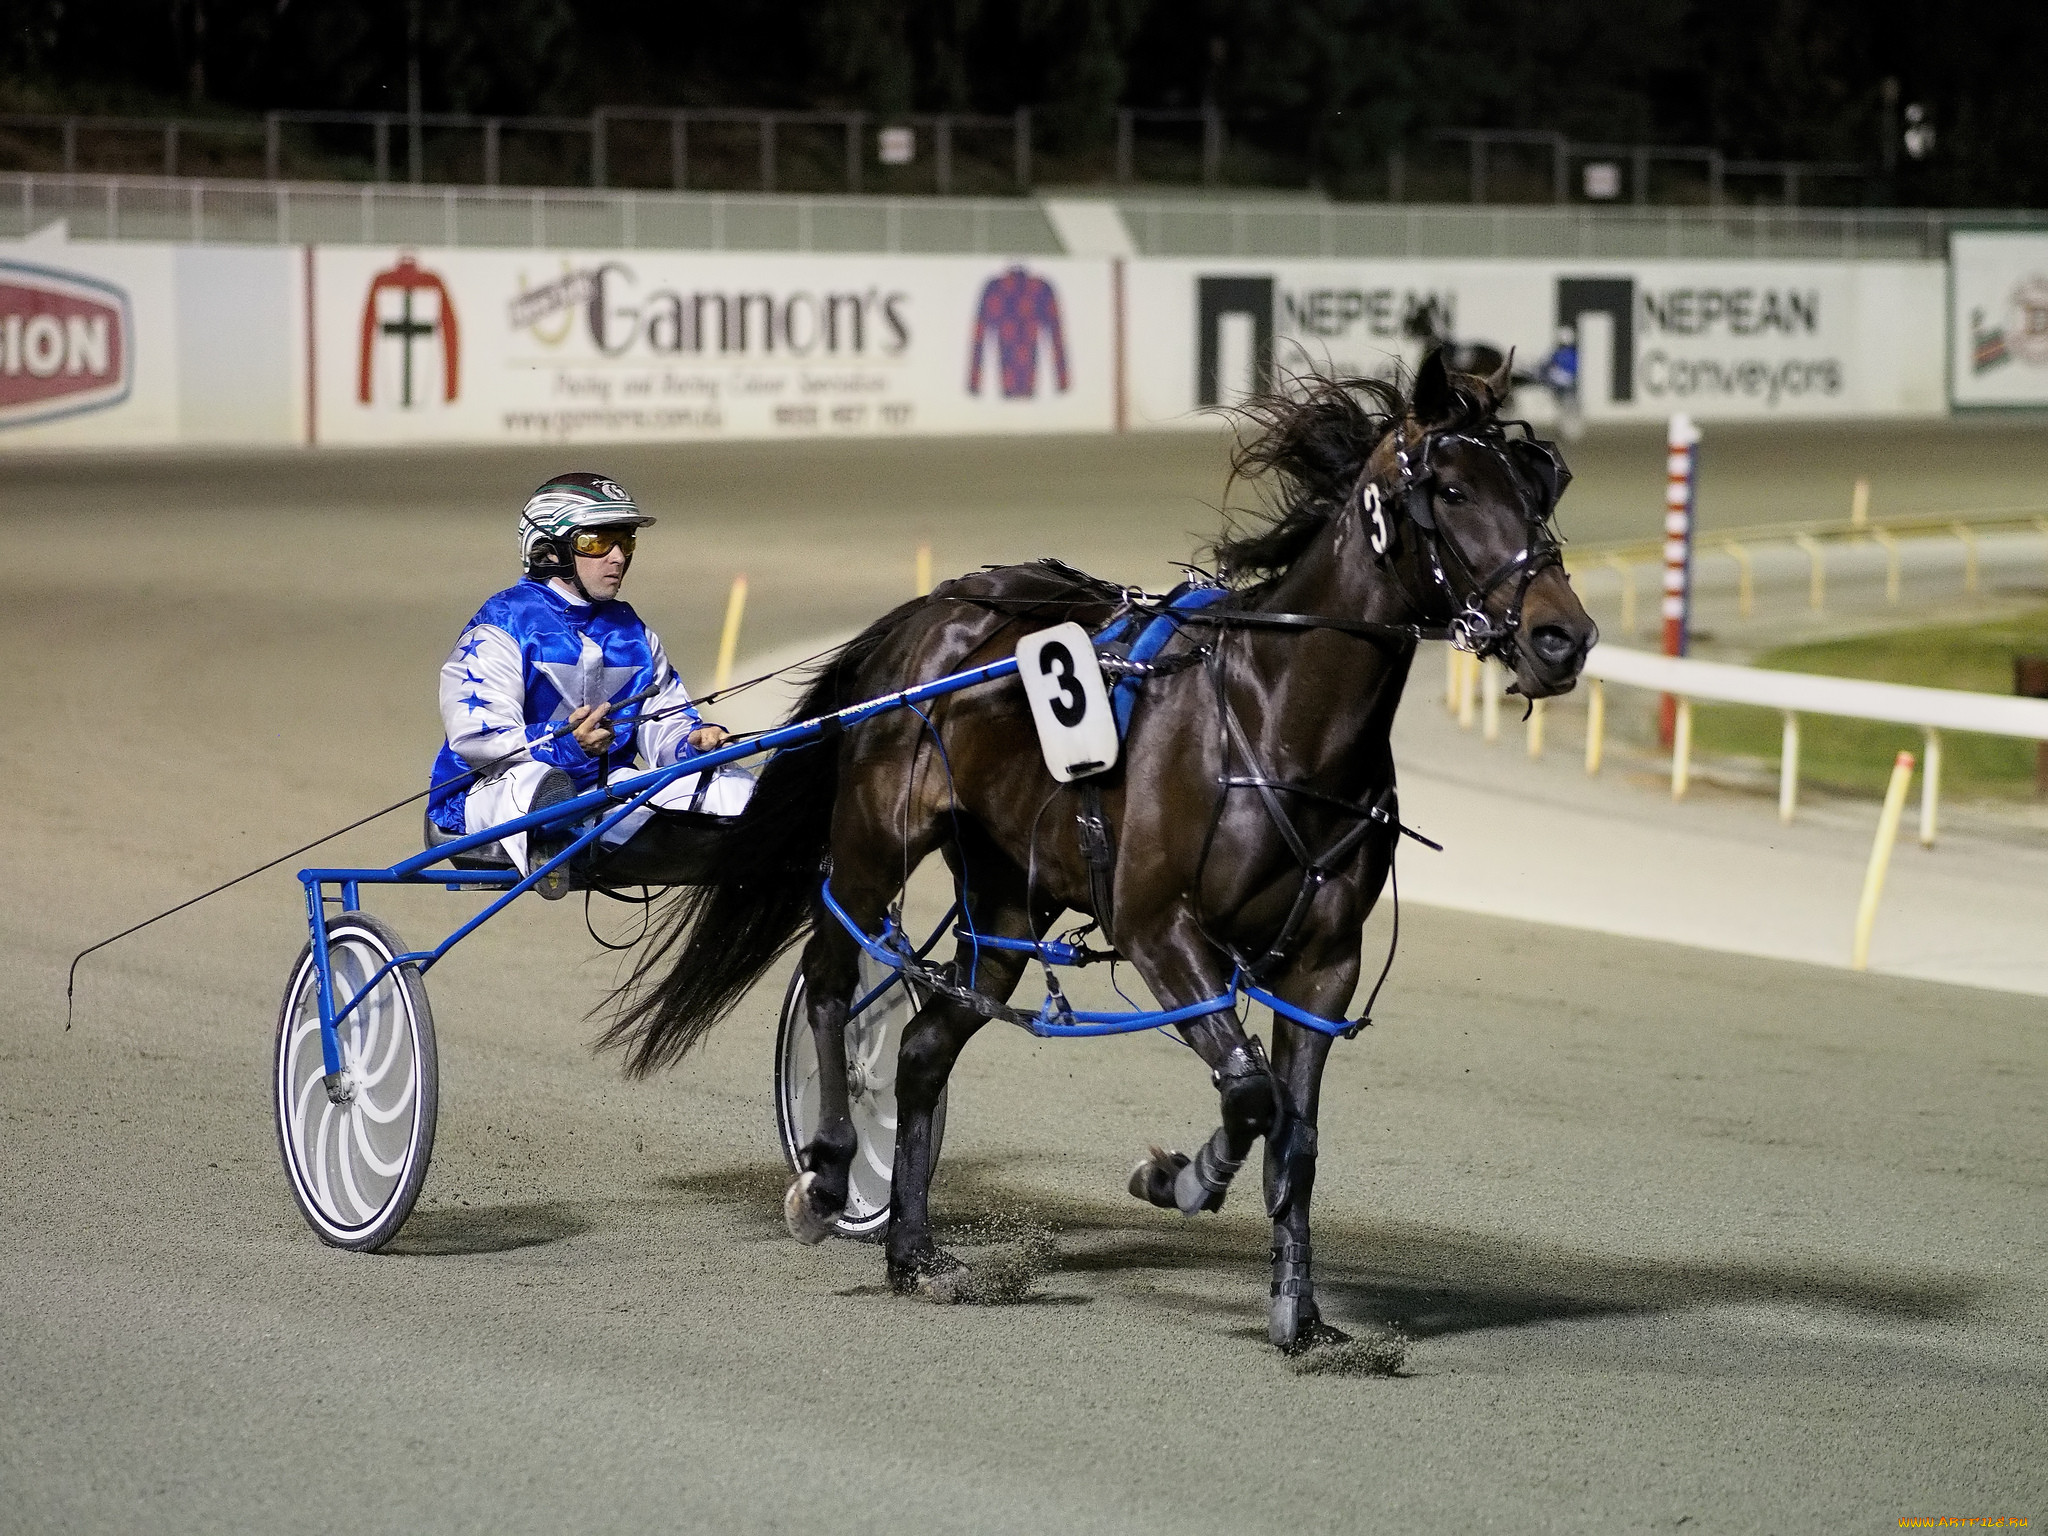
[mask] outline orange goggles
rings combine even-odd
[[[634,553],[636,541],[635,529],[628,528],[601,528],[578,531],[573,535],[572,546],[577,556],[596,557],[606,555],[614,549],[621,549],[629,556]]]

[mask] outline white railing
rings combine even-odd
[[[1829,552],[1873,545],[1885,553],[1885,602],[1899,605],[1904,589],[1903,546],[1917,540],[1956,541],[1964,553],[1964,593],[1976,596],[1980,581],[1980,541],[1985,535],[2030,533],[2048,536],[2048,505],[1990,508],[1872,518],[1867,515],[1868,483],[1859,481],[1856,506],[1863,514],[1844,519],[1814,519],[1695,534],[1693,557],[1696,566],[1710,557],[1724,557],[1736,563],[1738,616],[1751,618],[1755,601],[1755,555],[1769,544],[1797,548],[1808,560],[1807,606],[1816,613],[1825,609]],[[1608,569],[1618,579],[1622,630],[1632,636],[1637,628],[1637,571],[1661,572],[1666,555],[1662,539],[1571,545],[1566,554],[1574,577]]]
[[[1596,775],[1604,753],[1605,687],[1608,683],[1672,695],[1677,701],[1671,772],[1673,797],[1682,798],[1689,784],[1692,737],[1691,705],[1696,699],[1780,710],[1784,719],[1779,805],[1781,819],[1790,822],[1796,812],[1800,746],[1799,719],[1803,713],[1914,726],[1922,732],[1925,746],[1919,837],[1929,847],[1935,841],[1941,769],[1941,732],[1960,731],[2048,741],[2048,701],[1772,670],[1654,654],[1604,644],[1594,647],[1585,669],[1589,687],[1586,769]]]

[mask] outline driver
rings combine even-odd
[[[617,483],[596,473],[556,475],[534,492],[519,516],[524,579],[488,599],[470,620],[441,670],[439,699],[446,739],[433,767],[427,818],[444,834],[475,832],[645,770],[673,763],[724,745],[729,733],[702,721],[657,638],[618,594],[631,562],[637,530],[654,522]],[[680,776],[604,835],[607,847],[625,843],[651,819],[653,807],[736,816],[752,794],[753,778],[730,764],[711,773]],[[508,834],[501,842],[522,875],[557,852],[572,834]],[[537,887],[550,900],[567,894],[568,882],[560,867]],[[613,719],[613,704],[652,689],[651,695]],[[548,736],[563,721],[570,729]]]

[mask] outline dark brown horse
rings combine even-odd
[[[676,1062],[807,929],[802,963],[819,1060],[842,1061],[858,948],[820,904],[821,870],[844,909],[872,935],[918,863],[942,853],[976,931],[1040,939],[1065,909],[1092,914],[1166,1009],[1217,998],[1246,974],[1286,1002],[1323,1018],[1342,1018],[1360,981],[1363,925],[1387,878],[1399,830],[1389,732],[1420,634],[1433,629],[1505,660],[1530,698],[1570,690],[1597,635],[1559,563],[1549,515],[1568,475],[1548,448],[1496,419],[1504,379],[1451,375],[1435,355],[1419,370],[1411,402],[1381,383],[1322,380],[1247,407],[1257,434],[1238,454],[1237,469],[1271,483],[1268,508],[1213,547],[1231,594],[1171,640],[1139,701],[1120,764],[1101,779],[1100,805],[1114,837],[1113,885],[1092,874],[1083,836],[1084,786],[1056,784],[1040,757],[1022,688],[1012,679],[871,718],[831,745],[781,753],[766,768],[716,884],[685,892],[639,967],[605,1043],[626,1046],[635,1073]],[[1332,1336],[1315,1305],[1308,1238],[1320,1081],[1332,1037],[1276,1015],[1271,1060],[1232,1008],[1180,1025],[1219,1088],[1222,1124],[1193,1159],[1157,1152],[1132,1174],[1134,1194],[1190,1216],[1217,1207],[1258,1137],[1266,1141],[1264,1195],[1275,1227],[1269,1337],[1286,1351]],[[949,582],[882,618],[823,666],[794,719],[1009,655],[1024,632],[1071,617],[1094,629],[1118,611],[1120,590],[1052,564],[995,569]],[[935,991],[903,1035],[887,1274],[896,1287],[944,1289],[958,1262],[935,1247],[928,1216],[933,1111],[959,1052],[1021,979],[1027,956],[961,947],[950,990]],[[854,1141],[841,1074],[823,1073],[821,1123],[785,1205],[792,1233],[815,1243],[844,1204]]]

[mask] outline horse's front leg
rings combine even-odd
[[[1220,1099],[1221,1123],[1192,1157],[1157,1147],[1131,1171],[1129,1190],[1136,1197],[1189,1216],[1221,1209],[1229,1188],[1258,1140],[1278,1123],[1284,1111],[1280,1091],[1260,1042],[1247,1036],[1234,1005],[1181,1026],[1182,1034],[1208,1065]],[[1221,996],[1230,984],[1206,954],[1207,944],[1191,927],[1188,937],[1171,955],[1132,953],[1154,994],[1170,1007]]]
[[[1269,1342],[1292,1354],[1317,1343],[1341,1339],[1345,1336],[1322,1321],[1315,1299],[1310,1232],[1310,1204],[1316,1175],[1320,1081],[1333,1043],[1331,1037],[1285,1020],[1276,1020],[1275,1071],[1285,1107],[1283,1124],[1267,1138],[1264,1166],[1264,1195],[1273,1226],[1272,1277],[1269,1305]]]

